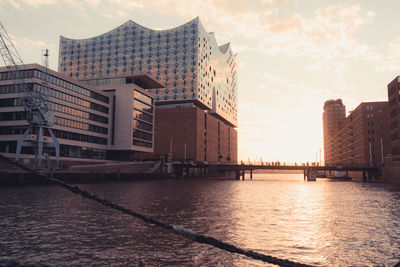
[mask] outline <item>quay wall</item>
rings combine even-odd
[[[77,184],[96,183],[105,182],[128,181],[134,181],[153,180],[171,178],[161,173],[148,174],[150,173],[131,173],[133,174],[125,173],[57,173],[52,175],[55,178],[59,179],[64,182],[71,184]],[[11,173],[0,173],[0,186],[10,186],[33,185],[50,185],[51,183],[44,179],[28,173],[16,172]]]

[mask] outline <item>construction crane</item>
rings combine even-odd
[[[34,87],[29,87],[23,77],[24,64],[21,57],[2,23],[0,21],[0,54],[6,67],[9,71],[15,87],[15,92],[19,92],[20,102],[26,113],[26,119],[29,124],[29,126],[18,140],[16,151],[16,160],[18,161],[21,153],[22,147],[32,147],[35,153],[34,166],[37,169],[42,169],[42,158],[48,159],[47,166],[49,167],[50,157],[45,153],[43,153],[43,148],[51,147],[55,148],[57,169],[59,166],[59,143],[50,127],[54,125],[54,112],[48,108],[50,105],[48,97],[44,92],[48,92],[48,50],[44,53],[45,61],[45,69],[41,77],[42,81],[41,86],[37,91]],[[53,142],[49,142],[44,136],[44,131],[47,129]],[[29,133],[31,134],[29,140],[25,140]]]

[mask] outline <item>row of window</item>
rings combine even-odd
[[[166,57],[165,59],[155,58],[150,58],[146,61],[143,61],[143,58],[139,58],[135,60],[125,60],[118,61],[118,59],[111,58],[111,56],[107,58],[108,63],[104,62],[101,57],[96,60],[92,59],[90,62],[86,60],[82,62],[78,60],[77,62],[72,62],[72,61],[67,64],[61,63],[61,67],[64,67],[63,71],[65,72],[67,70],[66,66],[74,66],[79,71],[83,70],[85,71],[99,69],[121,67],[127,67],[127,65],[132,66],[132,70],[136,70],[136,65],[138,70],[143,70],[145,67],[149,69],[157,69],[160,75],[161,71],[166,74],[170,72],[176,73],[181,72],[187,73],[189,70],[189,66],[191,66],[189,71],[194,72],[196,69],[196,61],[172,61]]]
[[[116,73],[122,72],[126,73],[127,72],[134,72],[136,69],[136,67],[132,65],[128,68],[126,66],[122,67],[123,62],[121,66],[115,65],[110,66],[112,65],[111,64],[105,68],[99,67],[101,68],[96,68],[96,72],[94,69],[90,73],[93,77],[95,75],[101,76],[104,72],[108,75],[111,73],[118,74]],[[63,72],[67,73],[70,72],[69,75],[70,77],[75,76],[77,77],[81,75],[87,76],[89,73],[88,71],[83,71],[83,73],[80,73],[80,70],[79,66],[76,70],[77,71],[76,73],[74,69],[70,70],[66,68],[63,69]],[[172,76],[166,76],[165,75],[168,75],[168,73],[166,69],[163,74],[159,71],[158,70],[157,75],[164,75],[165,77],[167,81],[168,80],[171,79],[180,80],[180,77],[178,75]],[[137,69],[139,71],[144,72],[146,67],[149,74],[152,70],[152,66],[147,66],[145,67],[141,65],[139,65]],[[182,75],[182,79],[194,79],[198,76],[194,73],[191,75],[187,75],[189,76]]]
[[[109,97],[87,89],[64,80],[59,78],[52,75],[47,75],[47,82],[51,83],[83,95],[88,96],[105,103],[109,103]],[[38,70],[31,69],[29,70],[23,70],[19,72],[20,78],[37,78],[43,80],[45,79],[45,73]],[[16,78],[15,72],[8,71],[10,72],[4,72],[0,73],[0,80],[11,80]]]
[[[127,50],[136,47],[140,47],[141,49],[144,47],[151,49],[162,49],[181,50],[190,51],[188,48],[196,47],[194,40],[186,39],[180,40],[176,39],[174,40],[164,39],[158,40],[155,42],[148,41],[146,42],[143,40],[131,38],[132,39],[128,41],[113,39],[115,42],[108,41],[107,43],[102,42],[96,43],[93,39],[85,44],[88,46],[83,49],[76,47],[65,45],[61,48],[61,55],[63,56],[67,54],[79,54],[98,53],[103,51],[114,50]],[[170,41],[174,41],[174,43],[170,43]]]
[[[150,97],[136,90],[134,90],[134,98],[142,102],[151,106],[153,103],[153,99]]]
[[[0,99],[0,107],[5,107],[20,106],[22,105],[21,100],[18,98],[9,98],[5,99]]]
[[[132,144],[138,146],[147,147],[145,148],[150,148],[152,147],[152,143],[147,142],[134,139],[133,138]]]
[[[95,114],[80,110],[56,103],[51,103],[50,105],[50,109],[58,112],[63,113],[82,118],[87,119],[105,124],[108,124],[108,118]]]
[[[95,136],[93,136],[71,132],[54,129],[52,129],[53,132],[56,137],[61,139],[65,139],[78,141],[98,144],[107,145],[107,140],[108,139]],[[3,126],[5,127],[0,127],[0,135],[20,135],[24,133],[28,127],[24,126]],[[46,136],[49,136],[48,133],[44,132]]]
[[[40,92],[45,95],[60,99],[74,104],[89,108],[108,114],[108,107],[76,97],[57,90],[51,88],[47,88],[41,85],[37,84],[29,83],[24,86],[20,84],[16,85],[4,85],[0,86],[0,94],[11,93],[20,93],[26,90],[30,91],[34,90],[36,92]]]
[[[134,110],[133,113],[133,117],[136,119],[142,120],[146,122],[153,123],[153,116],[151,115],[138,110]]]
[[[84,130],[99,133],[106,134],[108,133],[108,129],[106,128],[94,125],[62,118],[56,116],[55,119],[55,124]],[[0,121],[11,121],[22,120],[26,120],[26,112],[24,111],[19,111],[17,112],[6,112],[0,113]],[[145,130],[148,128],[144,129]]]
[[[103,134],[107,134],[108,133],[108,129],[103,127],[98,126],[82,122],[80,122],[59,117],[56,116],[55,119],[55,124],[57,125],[84,130],[94,132]]]
[[[163,100],[169,100],[169,99],[173,100],[182,99],[196,99],[196,95],[195,94],[189,95],[184,94],[182,95],[175,95],[177,94],[171,96],[167,95],[162,96],[164,97],[156,96],[156,100],[158,101]],[[199,99],[202,100],[202,98]]]
[[[139,101],[134,101],[133,107],[138,110],[146,112],[152,114],[153,112],[153,107],[143,103]]]
[[[151,124],[136,120],[135,118],[133,121],[133,126],[134,128],[143,130],[147,131],[152,132],[153,128],[153,125]]]
[[[22,120],[26,120],[26,112],[24,111],[19,111],[17,112],[6,112],[0,113],[0,121],[11,121]]]
[[[148,58],[153,60],[157,59],[158,61],[162,58],[172,56],[175,61],[182,60],[189,62],[191,60],[195,60],[198,58],[196,56],[197,48],[189,49],[184,46],[183,49],[169,49],[169,47],[156,47],[153,49],[147,46],[143,46],[138,49],[132,48],[123,50],[121,49],[118,50],[110,48],[105,48],[99,51],[101,53],[77,54],[76,56],[72,50],[68,56],[63,56],[62,59],[63,62],[67,62],[70,60],[82,60],[81,64],[82,63],[88,63],[88,60],[92,62],[97,61],[102,61],[102,57],[107,58],[107,62],[114,61],[132,59],[130,60]],[[110,57],[111,55],[116,56],[111,59]]]
[[[86,147],[80,147],[60,144],[60,156],[63,157],[86,158],[93,159],[105,159],[106,157],[107,150],[103,149],[94,148]],[[16,153],[17,141],[0,141],[0,151],[8,153]],[[34,149],[31,147],[22,147],[21,154],[34,154]],[[44,147],[44,152],[50,155],[55,155],[54,148]]]
[[[35,91],[39,91],[44,94],[50,96],[78,105],[92,109],[103,113],[108,114],[109,110],[108,107],[92,102],[73,96],[59,91],[51,88],[46,88],[40,85],[36,84],[35,83],[34,88]]]
[[[133,129],[133,138],[139,139],[152,142],[152,136],[154,136],[150,133],[144,132],[142,131],[137,129]]]

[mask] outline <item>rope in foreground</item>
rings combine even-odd
[[[310,265],[303,264],[288,260],[282,259],[252,251],[239,248],[233,245],[216,239],[212,237],[197,234],[189,230],[164,223],[116,204],[110,201],[102,199],[97,196],[79,188],[68,184],[58,179],[51,177],[36,170],[32,169],[6,157],[0,153],[0,160],[16,166],[30,173],[49,181],[85,198],[95,201],[103,205],[140,219],[146,222],[157,226],[166,230],[169,230],[179,235],[196,242],[213,246],[229,252],[243,255],[253,259],[281,266],[294,267],[309,267]]]

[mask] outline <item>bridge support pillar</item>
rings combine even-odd
[[[242,169],[242,180],[245,180],[245,171],[246,170]]]
[[[236,180],[240,180],[240,170],[236,170],[235,173],[236,171]]]
[[[304,170],[304,180],[311,181],[316,181],[317,171],[318,170],[311,169],[308,169]]]
[[[252,180],[253,175],[252,171],[254,170],[250,169],[250,179]]]

